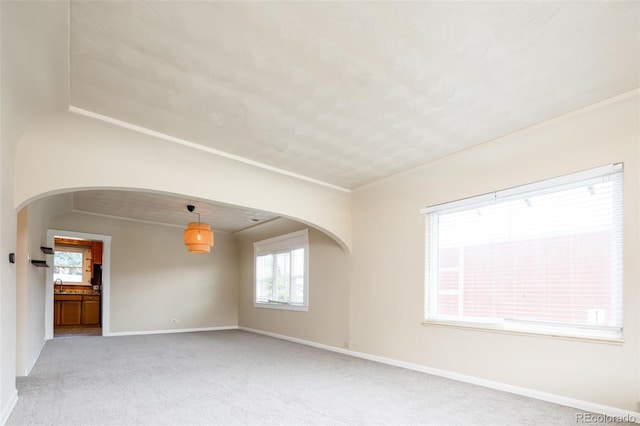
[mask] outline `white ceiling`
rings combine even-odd
[[[78,191],[73,194],[73,211],[101,215],[109,217],[133,219],[145,222],[179,226],[186,228],[187,222],[197,222],[199,212],[201,221],[210,224],[214,231],[236,232],[277,217],[269,213],[213,203],[201,200],[174,195],[132,191],[110,190],[92,190],[88,191]],[[188,212],[187,205],[195,205],[194,213]]]
[[[70,39],[70,101],[72,106],[334,185],[352,189],[630,90],[640,87],[640,2],[307,2],[71,1]],[[98,193],[90,208],[98,210],[98,198]]]

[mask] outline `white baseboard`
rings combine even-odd
[[[17,389],[14,388],[6,404],[2,408],[0,412],[0,426],[4,426],[8,420],[17,402],[18,398],[18,394]]]
[[[109,337],[114,336],[121,336],[144,335],[176,333],[198,332],[209,331],[232,330],[239,328],[236,326],[221,326],[217,327],[192,328],[180,329],[156,330],[126,331],[128,332],[110,332],[103,335]]]
[[[24,374],[24,376],[28,376],[31,372],[37,361],[48,339],[44,339],[42,342],[40,347],[31,362],[29,366],[25,369]]]
[[[297,343],[372,361],[434,375],[510,393],[545,401],[593,413],[609,416],[612,420],[621,419],[629,422],[640,423],[640,413],[567,397],[560,395],[539,391],[480,378],[417,364],[332,346],[251,328],[239,326],[239,330],[250,332]]]

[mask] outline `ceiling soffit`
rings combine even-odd
[[[278,217],[273,214],[239,207],[219,204],[197,199],[158,193],[118,190],[89,190],[74,192],[73,197],[73,211],[98,215],[114,218],[133,220],[157,224],[184,227],[190,222],[197,222],[199,212],[201,222],[208,223],[215,232],[236,232],[270,220]],[[190,213],[186,207],[191,204],[195,206],[195,213]]]

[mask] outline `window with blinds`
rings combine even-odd
[[[295,310],[308,310],[308,230],[303,230],[254,243],[255,275],[254,306]]]
[[[623,181],[622,164],[617,164],[420,210],[426,217],[426,321],[446,322],[497,329],[590,338],[622,339],[622,273]]]

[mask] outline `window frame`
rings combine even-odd
[[[425,215],[425,284],[424,319],[423,324],[428,325],[432,324],[510,333],[522,333],[585,340],[605,341],[618,343],[623,342],[624,322],[623,308],[624,304],[624,255],[623,251],[624,239],[623,229],[624,215],[624,176],[622,163],[618,163],[515,187],[500,191],[427,207],[420,210],[421,214]],[[503,319],[499,318],[495,319],[469,316],[432,314],[438,289],[438,267],[430,267],[436,257],[432,254],[438,249],[437,232],[438,228],[434,223],[434,217],[444,212],[451,213],[474,209],[491,204],[498,200],[504,200],[530,193],[552,193],[565,190],[560,185],[566,186],[613,173],[619,173],[619,185],[616,189],[619,193],[612,195],[622,197],[618,202],[620,210],[615,213],[613,231],[620,232],[619,245],[612,247],[612,258],[618,261],[620,265],[618,281],[616,281],[617,290],[620,294],[617,307],[620,323],[606,327],[592,326],[584,324],[561,325],[556,323],[549,324],[542,322]],[[431,237],[435,234],[436,238]]]
[[[253,265],[254,272],[253,281],[253,302],[254,307],[261,308],[297,311],[308,311],[309,305],[309,252],[308,229],[302,230],[254,242]],[[258,300],[258,256],[275,255],[283,253],[290,253],[299,249],[304,249],[303,258],[304,265],[303,270],[303,304],[297,304],[289,302],[265,301]],[[294,272],[290,272],[291,277]]]
[[[66,247],[57,247],[55,250],[56,253],[70,253],[79,254],[81,259],[81,266],[61,265],[56,264],[55,255],[53,261],[53,269],[54,267],[53,275],[55,281],[56,276],[64,282],[70,285],[90,285],[85,282],[88,273],[86,269],[86,251],[84,248],[76,247]],[[81,272],[79,281],[71,280],[67,278],[63,279],[55,273],[55,268],[59,266],[69,268],[80,268],[80,272]]]

